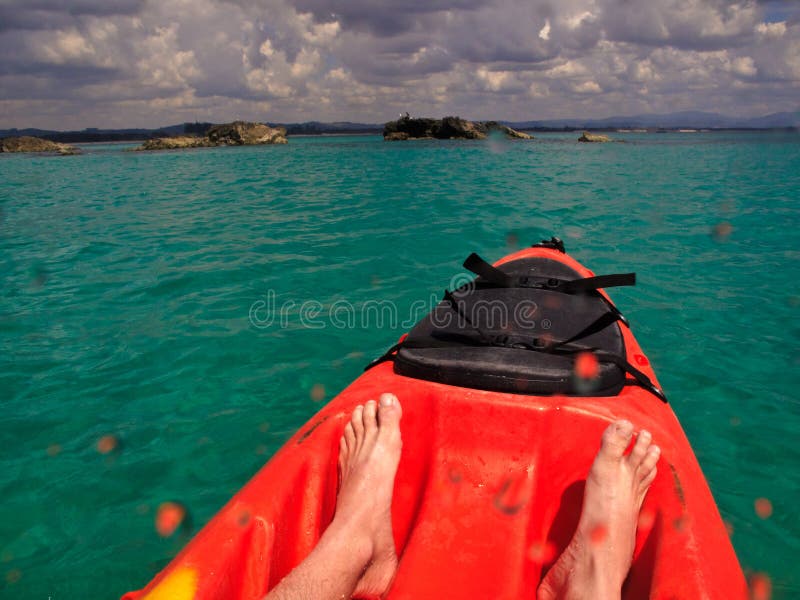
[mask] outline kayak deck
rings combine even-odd
[[[395,485],[392,510],[393,529],[400,563],[389,599],[480,598],[506,599],[533,598],[539,582],[572,538],[580,513],[584,483],[606,425],[622,417],[651,432],[662,453],[656,477],[642,508],[631,571],[623,588],[623,598],[746,598],[746,584],[721,518],[695,456],[670,406],[637,385],[626,385],[616,397],[532,396],[470,389],[404,377],[387,362],[369,369],[304,425],[144,590],[127,594],[124,599],[254,599],[262,596],[307,556],[334,515],[336,497],[338,441],[354,407],[391,390],[403,404],[403,449]],[[621,326],[627,357],[655,382],[655,374],[627,326]],[[535,248],[517,254],[555,256],[590,272],[555,250]]]

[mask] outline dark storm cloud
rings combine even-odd
[[[73,22],[76,17],[89,15],[101,18],[116,15],[131,15],[139,13],[144,8],[145,0],[74,0],[65,3],[59,0],[4,0],[0,5],[0,31],[20,29],[27,30],[52,29]]]
[[[355,44],[343,50],[341,57],[355,75],[365,83],[388,85],[402,81],[417,79],[433,74],[448,72],[453,66],[455,58],[445,49],[438,47],[422,50],[417,47],[416,51],[411,53],[387,52],[377,52],[370,45],[365,48]]]
[[[597,22],[598,27],[602,28],[608,39],[653,47],[668,46],[689,50],[713,50],[744,44],[752,34],[753,18],[759,12],[755,3],[732,3],[727,0],[707,0],[700,2],[689,3],[678,0],[663,0],[654,3],[649,0],[601,0],[601,17]]]
[[[401,35],[384,36],[379,32],[355,34],[343,37],[342,57],[350,69],[364,82],[385,82],[394,78],[404,81],[450,70],[460,63],[505,65],[513,69],[520,65],[536,69],[540,63],[555,57],[556,46],[540,38],[538,34],[553,12],[548,4],[536,5],[531,4],[513,5],[501,2],[481,6],[471,5],[469,10],[437,12],[428,7],[415,13],[413,26]]]
[[[28,77],[50,81],[54,84],[61,86],[66,85],[70,88],[112,80],[124,75],[117,69],[91,65],[80,65],[70,66],[43,64],[35,62],[16,63],[10,62],[0,63],[0,76],[15,75],[24,75]]]
[[[482,0],[402,0],[382,4],[373,0],[299,0],[294,4],[299,10],[311,12],[317,20],[326,21],[333,19],[340,20],[345,27],[358,31],[368,31],[381,37],[397,35],[412,29],[428,16],[436,14],[438,19],[446,19],[445,13],[462,13],[477,9],[486,3]]]

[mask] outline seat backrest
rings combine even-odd
[[[581,275],[562,262],[543,258],[526,258],[505,263],[498,269],[515,280],[524,282],[524,286],[496,286],[481,277],[451,293],[412,329],[400,347],[394,362],[396,374],[470,388],[538,395],[608,396],[618,394],[625,382],[625,372],[614,363],[598,362],[596,376],[586,380],[575,375],[575,359],[581,348],[625,357],[625,349],[621,332],[607,301],[595,290],[578,293],[567,293],[555,290],[553,283],[580,279]],[[607,316],[611,317],[599,330],[580,335]]]

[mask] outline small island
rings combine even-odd
[[[610,142],[613,140],[611,138],[605,135],[599,134],[595,134],[585,131],[578,140],[579,142],[590,143],[601,143]]]
[[[485,139],[494,131],[504,134],[507,138],[524,139],[533,139],[530,135],[510,128],[494,121],[478,122],[469,121],[456,116],[449,116],[442,119],[426,118],[412,118],[407,114],[398,120],[385,123],[383,135],[385,141],[398,141],[424,139]]]
[[[179,136],[154,138],[146,141],[134,150],[141,151],[228,146],[278,144],[287,144],[286,129],[282,127],[271,127],[265,124],[239,121],[226,124],[216,125],[209,128],[204,136]]]
[[[21,136],[17,137],[7,137],[0,140],[0,152],[9,153],[41,153],[59,155],[63,156],[81,154],[80,150],[76,147],[32,136]]]

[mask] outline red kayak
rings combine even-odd
[[[635,282],[633,273],[596,276],[564,252],[562,242],[554,238],[490,264],[473,254],[464,265],[478,275],[474,281],[446,294],[442,302],[408,334],[309,421],[280,450],[143,590],[126,594],[123,599],[260,599],[309,554],[333,516],[337,490],[337,455],[340,435],[355,406],[390,390],[403,402],[403,445],[392,507],[393,530],[400,563],[389,599],[533,599],[539,583],[571,538],[578,523],[585,479],[606,425],[622,417],[649,431],[662,450],[658,473],[641,510],[632,567],[623,588],[624,599],[737,599],[747,597],[745,580],[719,513],[694,453],[625,319],[603,289]]]

